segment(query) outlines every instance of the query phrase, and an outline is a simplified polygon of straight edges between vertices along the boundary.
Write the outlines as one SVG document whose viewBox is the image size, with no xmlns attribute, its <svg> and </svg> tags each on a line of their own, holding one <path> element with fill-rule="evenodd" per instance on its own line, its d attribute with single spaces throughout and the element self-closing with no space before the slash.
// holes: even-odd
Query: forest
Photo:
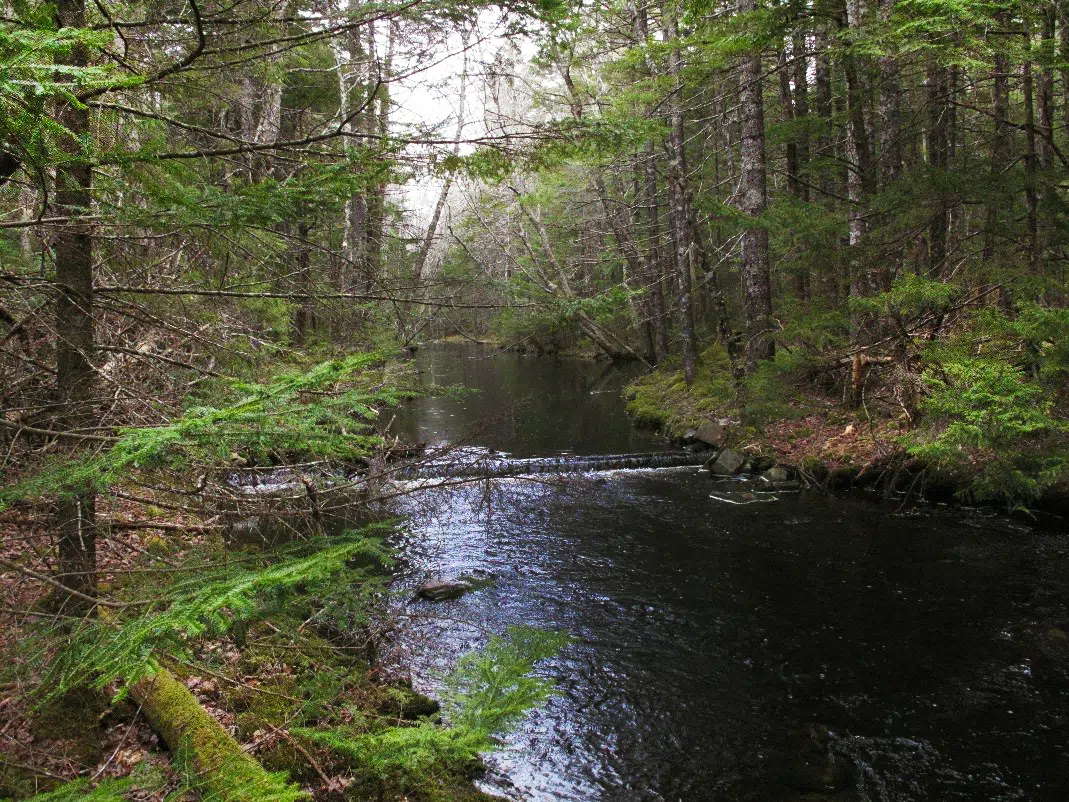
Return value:
<svg viewBox="0 0 1069 802">
<path fill-rule="evenodd" d="M 630 421 L 607 453 L 670 451 L 677 467 L 731 454 L 729 474 L 760 473 L 777 488 L 877 486 L 886 498 L 918 495 L 980 507 L 1014 526 L 1069 512 L 1069 3 L 1058 0 L 656 0 L 382 0 L 6 0 L 0 25 L 0 799 L 455 800 L 496 799 L 478 779 L 485 758 L 554 697 L 559 656 L 577 648 L 564 622 L 515 621 L 468 645 L 433 687 L 384 669 L 382 656 L 408 613 L 391 607 L 391 577 L 411 564 L 397 533 L 437 510 L 414 490 L 413 476 L 486 487 L 487 516 L 495 501 L 489 476 L 454 465 L 468 453 L 397 425 L 425 397 L 465 398 L 465 387 L 424 381 L 428 348 L 482 348 L 522 366 L 549 359 L 614 366 L 627 380 L 611 391 Z M 1064 596 L 1052 591 L 1050 626 L 1021 637 L 1044 658 L 1065 666 Z M 828 774 L 846 777 L 844 747 L 809 729 Z M 839 793 L 845 780 L 787 783 L 801 793 Z M 679 799 L 773 799 L 705 789 Z M 578 443 L 554 445 L 554 460 L 584 453 Z M 530 799 L 600 799 L 577 791 Z M 483 594 L 478 578 L 457 592 Z"/>
</svg>

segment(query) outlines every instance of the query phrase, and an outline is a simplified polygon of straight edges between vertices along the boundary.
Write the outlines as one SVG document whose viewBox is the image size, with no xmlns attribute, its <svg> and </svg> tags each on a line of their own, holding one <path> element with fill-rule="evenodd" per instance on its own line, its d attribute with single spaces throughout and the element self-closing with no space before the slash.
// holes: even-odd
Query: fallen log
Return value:
<svg viewBox="0 0 1069 802">
<path fill-rule="evenodd" d="M 142 679 L 130 687 L 130 697 L 139 704 L 150 724 L 178 760 L 189 767 L 193 783 L 203 799 L 221 802 L 292 802 L 309 797 L 300 788 L 289 783 L 284 774 L 269 773 L 205 710 L 191 692 L 166 669 L 161 668 L 153 675 Z"/>
</svg>

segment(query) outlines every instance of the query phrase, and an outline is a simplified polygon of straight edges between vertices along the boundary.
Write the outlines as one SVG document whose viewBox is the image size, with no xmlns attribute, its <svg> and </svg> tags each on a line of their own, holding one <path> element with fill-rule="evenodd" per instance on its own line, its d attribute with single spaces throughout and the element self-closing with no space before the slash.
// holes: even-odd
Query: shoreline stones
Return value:
<svg viewBox="0 0 1069 802">
<path fill-rule="evenodd" d="M 792 478 L 791 472 L 782 466 L 774 465 L 761 473 L 761 478 L 772 486 L 776 491 L 791 491 L 801 489 L 802 485 L 800 481 Z"/>
<path fill-rule="evenodd" d="M 741 470 L 746 462 L 745 458 L 736 452 L 728 448 L 724 448 L 713 459 L 709 460 L 706 464 L 709 470 L 713 475 L 722 476 L 733 476 Z"/>
</svg>

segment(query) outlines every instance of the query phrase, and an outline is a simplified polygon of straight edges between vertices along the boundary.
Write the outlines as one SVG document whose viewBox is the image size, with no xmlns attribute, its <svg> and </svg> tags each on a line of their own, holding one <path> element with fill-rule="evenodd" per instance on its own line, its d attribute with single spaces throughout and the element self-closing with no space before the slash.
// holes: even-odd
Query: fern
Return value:
<svg viewBox="0 0 1069 802">
<path fill-rule="evenodd" d="M 565 634 L 514 625 L 508 629 L 505 636 L 494 636 L 482 650 L 464 655 L 447 678 L 439 694 L 444 715 L 453 727 L 492 736 L 507 732 L 526 716 L 529 710 L 545 701 L 553 688 L 552 681 L 531 674 L 536 665 L 558 653 L 570 640 Z"/>
<path fill-rule="evenodd" d="M 344 729 L 322 730 L 295 727 L 292 732 L 343 755 L 356 767 L 382 780 L 401 779 L 415 782 L 438 768 L 461 773 L 477 762 L 480 754 L 493 750 L 497 745 L 495 738 L 511 730 L 535 707 L 543 703 L 553 691 L 552 681 L 533 675 L 537 664 L 553 656 L 569 642 L 567 635 L 524 627 L 510 627 L 504 636 L 494 636 L 484 649 L 464 655 L 447 678 L 440 693 L 446 725 L 440 725 L 429 719 L 407 726 L 391 726 L 375 731 L 362 733 Z"/>
<path fill-rule="evenodd" d="M 908 436 L 906 442 L 911 453 L 951 471 L 964 473 L 968 481 L 968 495 L 977 500 L 999 500 L 1012 507 L 1037 499 L 1044 489 L 1069 474 L 1069 452 L 1064 448 L 1069 429 L 1069 424 L 1055 416 L 1054 403 L 1041 385 L 1028 381 L 1023 371 L 999 359 L 962 358 L 928 371 L 924 377 L 931 393 L 922 406 L 929 415 L 929 429 Z"/>
<path fill-rule="evenodd" d="M 346 534 L 337 542 L 319 538 L 294 545 L 284 557 L 264 567 L 207 566 L 189 579 L 175 581 L 161 596 L 161 600 L 146 604 L 133 619 L 113 615 L 83 621 L 53 663 L 48 666 L 48 675 L 42 685 L 49 699 L 79 685 L 101 689 L 118 680 L 126 687 L 155 672 L 159 655 L 190 657 L 190 646 L 200 637 L 224 634 L 256 615 L 265 603 L 277 605 L 296 592 L 328 581 L 347 570 L 347 563 L 356 559 L 384 566 L 392 560 L 379 539 L 370 536 L 373 531 L 381 531 L 384 525 Z M 368 580 L 366 572 L 345 577 L 350 583 Z"/>
<path fill-rule="evenodd" d="M 102 780 L 94 786 L 85 778 L 79 778 L 63 784 L 51 791 L 31 796 L 27 802 L 125 802 L 124 794 L 132 789 L 135 785 L 135 779 L 131 777 Z"/>
<path fill-rule="evenodd" d="M 265 384 L 234 382 L 231 392 L 238 396 L 230 403 L 220 407 L 203 406 L 191 408 L 174 421 L 162 426 L 121 429 L 118 441 L 106 451 L 82 459 L 58 463 L 27 480 L 0 491 L 0 510 L 17 499 L 84 491 L 85 487 L 102 490 L 128 477 L 132 470 L 185 470 L 194 465 L 226 463 L 234 452 L 243 452 L 254 460 L 269 460 L 297 453 L 320 458 L 353 459 L 367 456 L 383 440 L 372 430 L 378 406 L 393 406 L 411 394 L 394 388 L 365 389 L 341 384 L 354 382 L 360 373 L 383 362 L 383 353 L 370 353 L 324 362 L 305 372 L 284 372 Z"/>
<path fill-rule="evenodd" d="M 62 784 L 53 790 L 32 796 L 25 802 L 123 802 L 131 791 L 142 791 L 156 795 L 167 785 L 167 779 L 158 767 L 148 764 L 140 764 L 130 775 L 119 778 L 105 778 L 94 783 L 87 778 L 78 778 Z"/>
</svg>

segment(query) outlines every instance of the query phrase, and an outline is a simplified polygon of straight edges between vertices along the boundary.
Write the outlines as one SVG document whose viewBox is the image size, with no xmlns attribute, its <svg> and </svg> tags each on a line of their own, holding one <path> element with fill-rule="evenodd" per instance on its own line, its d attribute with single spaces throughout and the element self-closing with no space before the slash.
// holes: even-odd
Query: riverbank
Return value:
<svg viewBox="0 0 1069 802">
<path fill-rule="evenodd" d="M 658 430 L 671 440 L 681 444 L 697 443 L 735 454 L 720 467 L 737 465 L 737 471 L 764 471 L 775 466 L 804 483 L 831 488 L 876 487 L 889 495 L 902 493 L 935 500 L 994 504 L 1018 511 L 1032 510 L 1064 516 L 1069 514 L 1069 482 L 1063 477 L 1041 484 L 1007 457 L 1007 466 L 993 466 L 994 457 L 979 452 L 940 460 L 939 437 L 948 430 L 948 423 L 909 409 L 894 392 L 874 393 L 872 402 L 856 405 L 845 404 L 841 394 L 832 394 L 787 359 L 772 363 L 740 388 L 734 383 L 727 356 L 716 346 L 703 353 L 694 382 L 688 387 L 679 368 L 668 364 L 633 380 L 624 390 L 627 412 L 636 426 Z M 1031 447 L 1036 451 L 1061 449 L 1061 440 L 1050 442 L 1036 441 Z M 992 486 L 999 481 L 1035 482 L 1022 488 Z"/>
<path fill-rule="evenodd" d="M 473 754 L 458 746 L 452 755 L 437 751 L 432 733 L 450 733 L 442 724 L 438 702 L 413 690 L 409 679 L 380 669 L 376 655 L 391 631 L 386 593 L 393 569 L 362 557 L 352 559 L 338 576 L 314 579 L 216 636 L 207 631 L 191 641 L 188 654 L 165 657 L 161 678 L 178 690 L 167 701 L 138 694 L 137 686 L 125 700 L 114 701 L 123 684 L 113 682 L 100 689 L 83 686 L 49 699 L 56 675 L 47 665 L 55 656 L 51 633 L 71 624 L 52 596 L 26 583 L 6 581 L 0 586 L 0 651 L 3 723 L 0 733 L 0 799 L 25 799 L 90 777 L 86 791 L 100 783 L 117 783 L 144 799 L 162 800 L 184 789 L 199 791 L 205 779 L 219 768 L 206 749 L 242 752 L 274 776 L 275 790 L 320 799 L 404 799 L 422 802 L 481 802 L 492 799 L 476 789 L 473 781 L 482 769 Z M 159 565 L 172 569 L 223 562 L 239 571 L 274 563 L 277 544 L 255 542 L 244 529 L 233 530 L 212 519 L 115 502 L 97 513 L 125 547 L 143 555 L 134 561 L 107 547 L 100 554 L 101 585 L 115 598 L 145 598 L 159 592 Z M 0 514 L 5 543 L 17 542 L 49 524 L 47 514 L 26 506 Z M 207 741 L 186 742 L 187 733 L 167 731 L 166 721 L 201 720 L 210 730 Z M 395 755 L 382 743 L 410 731 L 423 734 L 423 749 Z M 98 626 L 126 627 L 125 614 L 110 612 Z M 244 799 L 257 790 L 238 788 L 236 780 L 223 799 Z M 381 548 L 385 530 L 369 536 L 366 553 Z"/>
</svg>

